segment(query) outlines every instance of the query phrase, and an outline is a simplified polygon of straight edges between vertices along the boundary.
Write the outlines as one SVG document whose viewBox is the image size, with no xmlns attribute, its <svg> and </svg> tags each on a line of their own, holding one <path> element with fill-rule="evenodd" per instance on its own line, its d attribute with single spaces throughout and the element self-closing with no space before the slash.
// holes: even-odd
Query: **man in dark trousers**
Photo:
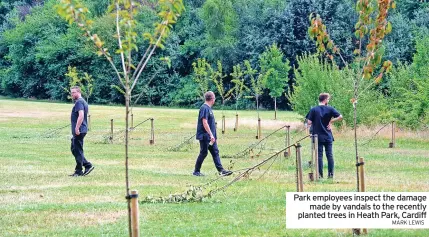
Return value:
<svg viewBox="0 0 429 237">
<path fill-rule="evenodd" d="M 332 147 L 334 139 L 331 131 L 332 125 L 330 125 L 334 122 L 342 120 L 342 115 L 333 108 L 328 105 L 331 96 L 327 93 L 321 93 L 319 96 L 319 105 L 312 108 L 307 116 L 309 126 L 313 125 L 312 126 L 312 134 L 318 134 L 318 155 L 319 173 L 321 178 L 323 178 L 323 147 L 325 147 L 325 151 L 328 162 L 328 178 L 333 178 L 334 174 L 334 163 Z"/>
<path fill-rule="evenodd" d="M 75 172 L 69 176 L 75 177 L 88 175 L 94 168 L 94 167 L 90 162 L 85 159 L 83 148 L 84 142 L 84 138 L 88 130 L 87 121 L 88 109 L 88 105 L 86 101 L 81 97 L 81 92 L 80 87 L 76 86 L 71 87 L 71 92 L 72 98 L 75 102 L 74 106 L 71 113 L 71 128 L 73 136 L 71 140 L 71 151 L 75 158 L 76 163 Z M 83 171 L 83 167 L 85 167 L 85 171 Z"/>
<path fill-rule="evenodd" d="M 221 163 L 219 155 L 219 151 L 217 145 L 217 140 L 215 120 L 213 112 L 211 108 L 215 102 L 215 96 L 213 92 L 209 91 L 204 94 L 205 99 L 205 103 L 200 107 L 198 119 L 197 128 L 196 138 L 200 143 L 200 152 L 198 157 L 196 161 L 195 168 L 193 174 L 195 176 L 205 176 L 200 171 L 202 164 L 208 153 L 209 150 L 213 158 L 214 163 L 220 175 L 227 176 L 232 174 L 232 172 L 224 169 Z"/>
</svg>

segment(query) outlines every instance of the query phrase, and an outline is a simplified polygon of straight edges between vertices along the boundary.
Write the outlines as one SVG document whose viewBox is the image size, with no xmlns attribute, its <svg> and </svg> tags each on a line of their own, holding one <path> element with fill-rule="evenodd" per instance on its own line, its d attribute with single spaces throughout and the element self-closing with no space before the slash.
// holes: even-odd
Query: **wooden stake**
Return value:
<svg viewBox="0 0 429 237">
<path fill-rule="evenodd" d="M 365 192 L 365 183 L 364 178 L 365 180 L 364 173 L 364 158 L 360 157 L 359 162 L 359 171 L 360 177 L 359 175 L 360 181 L 360 190 L 358 191 L 362 192 Z"/>
<path fill-rule="evenodd" d="M 277 116 L 277 109 L 276 104 L 276 100 L 274 97 L 275 107 L 275 113 L 274 120 L 276 120 Z"/>
<path fill-rule="evenodd" d="M 236 114 L 236 119 L 234 131 L 237 131 L 238 129 L 238 114 Z"/>
<path fill-rule="evenodd" d="M 316 133 L 314 136 L 313 134 L 314 144 L 314 154 L 315 154 L 314 156 L 315 160 L 314 158 L 314 163 L 313 163 L 315 167 L 315 179 L 318 180 L 319 178 L 319 171 L 318 154 L 318 136 Z"/>
<path fill-rule="evenodd" d="M 308 174 L 309 178 L 310 181 L 314 181 L 314 174 L 315 173 L 311 172 Z"/>
<path fill-rule="evenodd" d="M 296 189 L 298 193 L 300 189 L 299 182 L 299 176 L 298 172 L 299 174 L 298 167 L 298 150 L 297 146 L 295 146 L 296 152 L 296 157 L 295 161 L 296 171 L 295 176 L 296 174 Z"/>
<path fill-rule="evenodd" d="M 90 131 L 90 124 L 91 120 L 90 119 L 91 115 L 89 113 L 88 116 L 88 125 L 87 123 L 88 127 L 88 131 Z"/>
<path fill-rule="evenodd" d="M 395 129 L 396 126 L 395 121 L 392 121 L 392 129 L 391 142 L 389 144 L 389 148 L 394 148 L 395 146 L 395 131 L 396 127 Z"/>
<path fill-rule="evenodd" d="M 353 230 L 352 228 L 353 236 L 358 235 L 362 234 L 361 233 L 361 230 L 357 228 L 354 228 Z"/>
<path fill-rule="evenodd" d="M 223 114 L 222 119 L 222 134 L 225 134 L 225 117 Z"/>
<path fill-rule="evenodd" d="M 298 192 L 303 192 L 303 183 L 302 178 L 303 180 L 302 168 L 301 151 L 300 152 L 301 146 L 299 143 L 296 146 L 296 157 L 297 175 L 297 186 Z"/>
<path fill-rule="evenodd" d="M 261 139 L 262 138 L 261 129 L 261 120 L 262 119 L 258 118 L 258 139 Z"/>
<path fill-rule="evenodd" d="M 133 114 L 131 114 L 131 129 L 133 129 L 134 128 L 133 123 Z"/>
<path fill-rule="evenodd" d="M 315 161 L 314 153 L 315 155 L 314 148 L 315 150 L 314 141 L 314 136 L 312 135 L 310 135 L 311 142 L 310 146 L 311 154 L 311 160 L 308 162 L 310 169 L 309 177 L 310 181 L 314 181 L 314 168 L 315 164 L 314 159 Z"/>
<path fill-rule="evenodd" d="M 132 190 L 131 193 L 130 197 L 131 199 L 131 214 L 132 232 L 132 237 L 138 237 L 139 235 L 139 212 L 138 197 L 138 193 L 136 190 Z"/>
<path fill-rule="evenodd" d="M 364 163 L 364 159 L 362 156 L 360 159 L 360 177 L 361 181 L 360 179 L 361 192 L 365 192 L 365 180 Z M 366 235 L 368 233 L 367 229 L 364 228 L 362 233 Z"/>
<path fill-rule="evenodd" d="M 113 119 L 111 119 L 111 133 L 110 140 L 112 144 L 113 142 Z"/>
<path fill-rule="evenodd" d="M 153 118 L 149 119 L 151 120 L 151 132 L 150 145 L 153 145 L 154 143 L 154 120 Z"/>
<path fill-rule="evenodd" d="M 291 153 L 291 148 L 289 147 L 290 145 L 290 126 L 288 125 L 287 124 L 286 129 L 285 145 L 287 148 L 288 146 L 287 151 L 284 152 L 284 157 L 289 157 Z"/>
<path fill-rule="evenodd" d="M 359 192 L 365 192 L 365 183 L 364 166 L 364 158 L 362 157 L 359 158 L 359 163 L 357 164 L 359 171 Z M 353 234 L 356 235 L 360 235 L 361 233 L 361 229 L 356 229 L 358 228 L 354 229 L 353 230 Z M 362 229 L 363 234 L 367 234 L 367 229 L 363 228 L 365 229 Z"/>
</svg>

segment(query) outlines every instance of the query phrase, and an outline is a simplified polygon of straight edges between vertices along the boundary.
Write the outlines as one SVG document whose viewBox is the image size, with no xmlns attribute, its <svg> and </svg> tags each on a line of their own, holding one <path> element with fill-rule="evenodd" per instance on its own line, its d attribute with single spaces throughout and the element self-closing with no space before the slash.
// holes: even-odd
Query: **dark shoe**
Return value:
<svg viewBox="0 0 429 237">
<path fill-rule="evenodd" d="M 95 167 L 93 166 L 90 167 L 85 169 L 84 174 L 83 172 L 83 176 L 89 175 L 88 174 L 92 171 L 93 171 Z"/>
<path fill-rule="evenodd" d="M 76 172 L 68 176 L 75 177 L 83 176 L 83 173 L 81 172 Z"/>
<path fill-rule="evenodd" d="M 223 170 L 219 172 L 219 175 L 226 176 L 228 176 L 232 174 L 234 172 L 227 170 Z"/>
<path fill-rule="evenodd" d="M 334 176 L 333 173 L 329 173 L 328 175 L 328 179 L 333 179 Z"/>
<path fill-rule="evenodd" d="M 193 172 L 193 175 L 196 176 L 205 176 L 203 173 L 199 172 Z"/>
</svg>

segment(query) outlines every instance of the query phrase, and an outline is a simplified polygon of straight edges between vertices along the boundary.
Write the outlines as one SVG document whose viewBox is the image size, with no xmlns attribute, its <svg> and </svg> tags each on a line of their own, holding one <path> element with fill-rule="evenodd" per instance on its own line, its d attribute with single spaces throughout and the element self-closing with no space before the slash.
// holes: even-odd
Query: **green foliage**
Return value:
<svg viewBox="0 0 429 237">
<path fill-rule="evenodd" d="M 142 203 L 184 203 L 201 202 L 206 199 L 211 198 L 211 197 L 210 193 L 207 194 L 203 193 L 203 188 L 199 186 L 190 186 L 187 190 L 182 193 L 169 194 L 168 196 L 164 197 L 157 197 L 147 196 L 140 201 Z"/>
<path fill-rule="evenodd" d="M 246 72 L 242 71 L 240 64 L 233 66 L 233 71 L 230 75 L 232 78 L 231 82 L 235 85 L 228 91 L 226 96 L 232 96 L 235 98 L 236 102 L 236 109 L 238 108 L 238 104 L 239 100 L 245 92 L 249 90 L 249 89 L 245 84 L 245 73 Z"/>
<path fill-rule="evenodd" d="M 201 18 L 204 22 L 206 31 L 205 36 L 205 42 L 206 46 L 202 54 L 210 61 L 215 61 L 220 60 L 223 64 L 230 65 L 236 61 L 235 59 L 234 48 L 239 40 L 235 37 L 238 30 L 237 25 L 237 20 L 238 18 L 233 7 L 233 1 L 229 0 L 206 0 L 201 10 Z"/>
<path fill-rule="evenodd" d="M 199 58 L 198 57 L 197 62 L 192 63 L 193 68 L 194 72 L 193 78 L 195 82 L 199 87 L 199 94 L 202 100 L 204 100 L 204 93 L 206 93 L 207 92 L 209 87 L 210 75 L 209 75 L 211 67 L 210 66 L 205 59 L 201 59 Z"/>
<path fill-rule="evenodd" d="M 58 18 L 51 8 L 53 6 L 52 1 L 46 2 L 43 7 L 39 6 L 32 9 L 32 14 L 27 16 L 24 22 L 20 23 L 14 28 L 3 33 L 3 44 L 8 45 L 8 50 L 5 59 L 11 64 L 2 80 L 3 89 L 7 95 L 42 98 L 58 98 L 59 94 L 63 94 L 62 88 L 65 84 L 57 81 L 64 75 L 66 68 L 62 69 L 55 67 L 64 62 L 59 56 L 55 65 L 51 65 L 45 61 L 44 54 L 38 54 L 53 41 L 58 40 L 59 36 L 65 28 L 65 24 L 59 21 Z"/>
<path fill-rule="evenodd" d="M 307 32 L 309 24 L 308 20 L 310 13 L 315 13 L 319 14 L 321 18 L 325 20 L 325 25 L 329 30 L 329 34 L 332 40 L 345 52 L 343 56 L 346 62 L 352 61 L 353 51 L 356 43 L 352 41 L 353 33 L 353 27 L 357 19 L 357 15 L 354 9 L 355 1 L 347 0 L 327 0 L 323 1 L 303 0 L 291 0 L 287 2 L 285 9 L 280 17 L 271 19 L 267 24 L 271 26 L 267 31 L 267 35 L 277 43 L 293 66 L 296 66 L 297 57 L 307 52 L 316 52 L 315 44 L 312 42 Z M 343 66 L 343 62 L 337 60 L 338 65 Z"/>
<path fill-rule="evenodd" d="M 87 98 L 86 99 L 86 100 L 89 104 L 89 99 L 93 92 L 93 80 L 92 76 L 85 72 L 84 73 L 83 77 L 79 77 L 76 67 L 74 67 L 68 66 L 68 72 L 64 75 L 69 78 L 69 88 L 68 88 L 64 88 L 67 94 L 69 94 L 70 87 L 77 86 L 79 86 L 81 90 L 82 95 Z"/>
<path fill-rule="evenodd" d="M 412 32 L 414 28 L 410 27 L 411 21 L 399 13 L 398 13 L 389 17 L 393 31 L 390 34 L 386 36 L 384 43 L 386 47 L 385 58 L 395 63 L 400 62 L 407 62 L 411 61 L 414 49 L 414 37 Z"/>
<path fill-rule="evenodd" d="M 230 99 L 230 95 L 225 89 L 223 81 L 227 75 L 223 74 L 223 70 L 221 61 L 218 61 L 216 70 L 215 70 L 210 67 L 209 69 L 210 73 L 209 74 L 211 79 L 214 83 L 218 92 L 221 97 L 222 101 L 222 106 L 224 105 L 226 101 Z"/>
<path fill-rule="evenodd" d="M 224 76 L 223 87 L 228 92 L 237 85 L 233 79 L 234 65 L 240 65 L 245 69 L 243 62 L 247 59 L 253 67 L 259 70 L 260 66 L 259 59 L 267 47 L 276 44 L 292 67 L 299 67 L 296 56 L 300 56 L 307 52 L 315 52 L 316 48 L 307 33 L 309 13 L 317 13 L 324 20 L 329 36 L 340 50 L 346 63 L 353 62 L 354 57 L 353 52 L 358 42 L 353 38 L 354 27 L 359 15 L 354 9 L 356 0 L 327 0 L 323 1 L 305 0 L 206 0 L 194 0 L 184 1 L 186 9 L 172 29 L 154 25 L 161 22 L 157 13 L 169 1 L 159 4 L 155 0 L 134 2 L 140 5 L 137 11 L 123 0 L 118 1 L 121 9 L 119 17 L 122 44 L 123 48 L 119 49 L 116 29 L 116 6 L 109 0 L 82 0 L 80 4 L 89 10 L 84 14 L 78 10 L 71 21 L 78 20 L 90 34 L 76 24 L 69 27 L 59 19 L 53 7 L 59 1 L 53 0 L 2 0 L 0 4 L 0 93 L 7 96 L 24 97 L 33 97 L 41 99 L 68 100 L 62 88 L 68 86 L 68 79 L 64 76 L 69 65 L 90 74 L 97 82 L 94 86 L 92 98 L 93 103 L 125 103 L 123 96 L 114 86 L 122 87 L 117 77 L 123 74 L 120 55 L 114 52 L 125 53 L 124 59 L 127 59 L 126 51 L 133 49 L 132 59 L 134 63 L 144 56 L 149 45 L 154 44 L 161 30 L 169 31 L 169 37 L 161 39 L 157 46 L 163 46 L 163 50 L 156 50 L 152 55 L 154 62 L 149 61 L 140 76 L 144 82 L 137 82 L 135 88 L 137 94 L 143 92 L 138 104 L 194 106 L 198 101 L 198 85 L 193 80 L 194 69 L 192 64 L 199 58 L 206 58 L 210 63 L 221 61 Z M 411 65 L 418 40 L 422 37 L 429 35 L 429 6 L 427 2 L 408 0 L 397 0 L 397 8 L 389 11 L 388 19 L 391 23 L 392 32 L 383 39 L 385 57 L 394 63 L 401 62 Z M 258 93 L 258 101 L 266 108 L 272 108 L 270 90 L 263 90 Z M 110 55 L 112 63 L 94 55 L 95 50 Z M 282 96 L 278 99 L 279 107 L 288 108 L 289 101 Z M 76 0 L 70 0 L 65 9 L 78 9 Z M 294 91 L 285 87 L 294 83 L 294 72 L 290 72 L 288 85 L 284 84 L 283 89 Z M 126 69 L 132 72 L 137 65 L 128 62 Z M 334 58 L 336 64 L 342 68 L 346 65 L 338 58 Z M 160 59 L 170 57 L 171 68 Z M 384 90 L 389 87 L 390 81 L 384 80 L 382 86 Z M 250 76 L 245 75 L 246 84 L 251 87 Z M 236 103 L 244 107 L 250 107 L 243 100 Z M 117 74 L 112 68 L 113 63 L 119 69 Z M 373 67 L 374 77 L 377 77 L 377 67 Z M 144 84 L 156 74 L 148 86 Z M 173 15 L 169 15 L 171 21 L 175 22 Z M 110 4 L 112 11 L 106 11 Z M 146 41 L 142 35 L 147 32 Z M 88 37 L 79 37 L 86 33 Z M 208 89 L 215 90 L 213 85 Z"/>
<path fill-rule="evenodd" d="M 264 73 L 263 72 L 259 72 L 255 69 L 251 67 L 253 66 L 251 64 L 248 60 L 245 60 L 244 63 L 246 69 L 244 72 L 245 76 L 250 79 L 250 91 L 251 97 L 254 97 L 256 101 L 256 108 L 258 112 L 258 119 L 259 117 L 259 99 L 262 94 L 264 89 L 265 89 L 266 81 L 268 77 L 270 74 L 271 70 L 268 71 Z"/>
<path fill-rule="evenodd" d="M 395 119 L 402 125 L 413 128 L 427 127 L 429 123 L 429 58 L 429 37 L 425 37 L 417 41 L 417 51 L 413 58 L 413 62 L 410 66 L 404 65 L 399 65 L 391 72 L 391 85 L 390 89 L 391 97 L 391 103 L 393 106 Z"/>
<path fill-rule="evenodd" d="M 178 106 L 182 106 L 184 107 L 189 105 L 189 104 L 197 106 L 200 105 L 203 100 L 198 95 L 200 92 L 199 88 L 198 90 L 199 84 L 195 83 L 192 76 L 187 76 L 189 77 L 182 77 L 179 82 L 178 85 L 178 89 L 173 93 L 172 94 L 172 98 L 171 105 Z"/>
<path fill-rule="evenodd" d="M 250 62 L 246 60 L 244 62 L 246 69 L 244 73 L 250 79 L 251 87 L 251 94 L 252 94 L 256 97 L 260 96 L 265 88 L 268 73 L 264 75 L 263 73 L 258 73 L 258 71 L 251 66 Z"/>
<path fill-rule="evenodd" d="M 320 93 L 325 92 L 330 93 L 332 97 L 330 105 L 337 109 L 343 116 L 344 120 L 347 125 L 353 125 L 353 108 L 350 104 L 350 100 L 353 96 L 353 90 L 351 87 L 353 83 L 354 72 L 350 70 L 341 70 L 335 65 L 328 63 L 327 60 L 320 60 L 318 56 L 314 55 L 305 55 L 298 58 L 299 68 L 295 68 L 296 83 L 294 86 L 294 93 L 288 95 L 294 110 L 304 117 L 305 117 L 311 108 L 318 105 L 318 97 Z M 387 101 L 380 92 L 373 90 L 367 90 L 361 95 L 357 104 L 359 111 L 358 124 L 364 124 L 369 125 L 376 124 L 381 121 L 385 121 L 391 117 L 387 103 Z M 363 85 L 368 85 L 371 83 L 367 82 Z"/>
<path fill-rule="evenodd" d="M 288 59 L 284 63 L 284 55 L 274 43 L 271 47 L 267 48 L 265 52 L 260 55 L 260 61 L 261 73 L 265 73 L 270 72 L 265 82 L 265 87 L 270 90 L 270 96 L 273 98 L 280 97 L 283 93 L 285 89 L 284 89 L 287 84 L 288 79 L 288 75 L 290 68 Z"/>
</svg>

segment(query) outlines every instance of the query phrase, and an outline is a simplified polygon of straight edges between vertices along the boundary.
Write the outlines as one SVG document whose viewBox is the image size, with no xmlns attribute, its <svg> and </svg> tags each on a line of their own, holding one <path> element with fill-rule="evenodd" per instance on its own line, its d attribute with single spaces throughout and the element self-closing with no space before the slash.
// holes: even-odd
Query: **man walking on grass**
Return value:
<svg viewBox="0 0 429 237">
<path fill-rule="evenodd" d="M 312 134 L 318 134 L 318 155 L 319 173 L 321 178 L 323 178 L 323 147 L 325 147 L 325 151 L 328 162 L 328 178 L 333 178 L 334 174 L 334 163 L 332 147 L 334 139 L 332 133 L 331 127 L 333 122 L 342 120 L 342 115 L 333 108 L 328 105 L 331 96 L 327 93 L 321 93 L 319 96 L 319 105 L 311 109 L 307 116 L 308 124 L 310 127 L 312 124 Z"/>
<path fill-rule="evenodd" d="M 224 169 L 221 163 L 219 155 L 219 151 L 217 145 L 217 140 L 215 120 L 213 112 L 211 108 L 215 102 L 215 94 L 211 91 L 209 91 L 204 94 L 205 102 L 200 108 L 198 119 L 197 128 L 196 138 L 200 143 L 200 152 L 198 157 L 196 161 L 195 168 L 193 174 L 195 176 L 205 176 L 200 171 L 202 164 L 208 153 L 209 150 L 213 158 L 214 164 L 220 175 L 227 176 L 232 174 L 232 172 Z"/>
<path fill-rule="evenodd" d="M 80 87 L 76 86 L 71 87 L 71 92 L 72 98 L 75 102 L 71 114 L 71 128 L 72 132 L 71 147 L 71 151 L 75 158 L 76 164 L 74 173 L 69 176 L 75 177 L 88 175 L 94 168 L 94 167 L 90 162 L 85 159 L 83 148 L 84 142 L 84 138 L 88 130 L 87 121 L 88 109 L 88 105 L 86 101 L 81 97 L 81 92 Z M 83 167 L 85 167 L 85 171 L 83 171 Z"/>
</svg>

